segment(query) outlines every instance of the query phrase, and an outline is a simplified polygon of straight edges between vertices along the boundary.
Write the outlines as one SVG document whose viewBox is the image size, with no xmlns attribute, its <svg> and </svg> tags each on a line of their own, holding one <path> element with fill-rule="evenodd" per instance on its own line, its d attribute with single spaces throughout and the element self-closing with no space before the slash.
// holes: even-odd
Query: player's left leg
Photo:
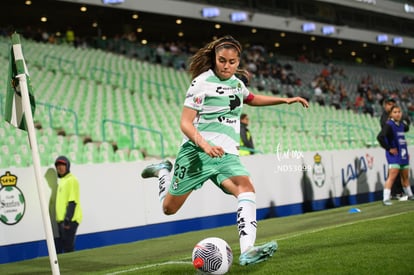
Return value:
<svg viewBox="0 0 414 275">
<path fill-rule="evenodd" d="M 239 234 L 240 249 L 241 253 L 239 260 L 240 265 L 245 265 L 258 263 L 266 260 L 271 257 L 277 248 L 277 243 L 273 241 L 260 246 L 255 246 L 255 243 L 257 231 L 256 208 L 256 197 L 254 191 L 254 187 L 249 176 L 235 176 L 222 182 L 222 186 L 228 191 L 236 196 L 238 200 L 237 218 L 237 222 Z"/>
<path fill-rule="evenodd" d="M 409 181 L 409 167 L 407 164 L 407 167 L 403 167 L 400 171 L 401 182 L 403 187 L 404 192 L 408 197 L 409 200 L 414 200 L 414 198 Z"/>
<path fill-rule="evenodd" d="M 240 255 L 239 261 L 240 265 L 246 265 L 259 263 L 264 261 L 270 258 L 274 253 L 277 250 L 278 246 L 276 242 L 272 241 L 265 244 L 258 246 L 256 246 L 252 247 Z"/>
</svg>

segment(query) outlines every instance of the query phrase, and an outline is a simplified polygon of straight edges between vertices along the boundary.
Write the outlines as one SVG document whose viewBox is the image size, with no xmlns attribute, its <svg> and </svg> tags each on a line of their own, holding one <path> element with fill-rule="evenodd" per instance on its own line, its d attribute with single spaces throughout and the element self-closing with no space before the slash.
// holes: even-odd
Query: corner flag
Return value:
<svg viewBox="0 0 414 275">
<path fill-rule="evenodd" d="M 31 92 L 30 80 L 27 68 L 24 60 L 22 48 L 20 42 L 19 34 L 15 33 L 12 36 L 12 44 L 9 61 L 9 77 L 7 87 L 5 118 L 9 123 L 16 127 L 27 131 L 32 153 L 33 164 L 36 180 L 37 188 L 42 215 L 43 224 L 45 232 L 49 256 L 50 263 L 53 275 L 60 275 L 60 273 L 56 251 L 47 203 L 43 190 L 43 186 L 41 172 L 40 158 L 38 148 L 35 129 L 33 121 L 34 103 L 34 98 Z"/>
<path fill-rule="evenodd" d="M 30 83 L 30 79 L 27 67 L 24 58 L 19 36 L 16 32 L 12 36 L 12 45 L 10 50 L 9 59 L 9 64 L 6 100 L 5 113 L 5 118 L 9 123 L 18 128 L 27 131 L 27 127 L 25 117 L 24 119 L 24 114 L 22 98 L 22 88 L 20 84 L 19 78 L 24 75 L 26 76 L 26 81 L 29 95 L 31 110 L 33 115 L 35 108 L 35 99 L 32 93 L 32 88 Z"/>
</svg>

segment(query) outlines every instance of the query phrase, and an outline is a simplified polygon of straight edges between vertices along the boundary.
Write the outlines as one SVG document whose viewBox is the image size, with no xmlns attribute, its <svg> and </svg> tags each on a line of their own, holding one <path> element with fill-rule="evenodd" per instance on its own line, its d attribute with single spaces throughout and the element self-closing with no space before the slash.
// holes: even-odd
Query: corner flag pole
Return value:
<svg viewBox="0 0 414 275">
<path fill-rule="evenodd" d="M 20 90 L 22 98 L 22 105 L 31 148 L 38 193 L 41 209 L 44 229 L 45 231 L 50 263 L 53 275 L 58 275 L 60 274 L 57 256 L 54 241 L 53 234 L 48 207 L 43 190 L 44 185 L 42 185 L 41 169 L 38 147 L 30 101 L 26 74 L 19 71 L 17 76 L 15 77 L 19 79 Z M 13 44 L 13 54 L 14 52 L 13 61 L 15 62 L 23 60 L 24 61 L 20 40 L 18 44 Z"/>
<path fill-rule="evenodd" d="M 26 77 L 25 73 L 20 75 L 17 75 L 21 88 L 23 109 L 25 113 L 26 124 L 28 132 L 30 144 L 31 148 L 37 186 L 43 220 L 44 229 L 45 231 L 47 244 L 52 272 L 52 274 L 56 275 L 60 275 L 57 256 L 54 242 L 53 233 L 50 221 L 48 206 L 46 203 L 46 201 L 41 182 L 42 182 L 40 164 L 40 160 L 37 141 L 33 120 L 27 86 Z"/>
</svg>

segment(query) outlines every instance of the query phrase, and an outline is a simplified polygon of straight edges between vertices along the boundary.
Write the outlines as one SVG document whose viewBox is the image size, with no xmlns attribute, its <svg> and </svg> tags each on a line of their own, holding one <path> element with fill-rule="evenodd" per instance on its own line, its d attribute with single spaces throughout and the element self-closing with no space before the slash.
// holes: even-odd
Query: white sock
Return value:
<svg viewBox="0 0 414 275">
<path fill-rule="evenodd" d="M 248 249 L 254 245 L 256 237 L 257 226 L 256 215 L 256 200 L 255 193 L 251 192 L 247 192 L 239 194 L 238 199 L 237 222 L 239 234 L 240 247 L 241 253 L 245 252 Z"/>
<path fill-rule="evenodd" d="M 168 192 L 169 187 L 171 183 L 170 171 L 169 171 L 166 169 L 161 169 L 158 174 L 159 188 L 159 198 L 162 206 L 162 203 L 165 197 Z"/>
<path fill-rule="evenodd" d="M 411 197 L 409 196 L 413 196 L 413 194 L 410 186 L 406 187 L 403 187 L 404 192 L 407 196 Z"/>
<path fill-rule="evenodd" d="M 383 193 L 383 201 L 390 200 L 391 189 L 388 189 L 384 188 Z"/>
</svg>

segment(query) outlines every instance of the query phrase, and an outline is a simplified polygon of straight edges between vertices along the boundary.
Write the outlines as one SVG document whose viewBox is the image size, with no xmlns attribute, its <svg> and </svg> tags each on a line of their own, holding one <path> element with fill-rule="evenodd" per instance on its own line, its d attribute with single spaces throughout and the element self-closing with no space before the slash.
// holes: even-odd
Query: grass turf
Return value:
<svg viewBox="0 0 414 275">
<path fill-rule="evenodd" d="M 203 238 L 214 236 L 225 239 L 233 249 L 234 261 L 229 274 L 369 274 L 412 274 L 410 257 L 414 252 L 414 202 L 409 201 L 401 202 L 395 201 L 393 206 L 386 207 L 379 202 L 342 207 L 327 210 L 281 218 L 275 218 L 259 221 L 257 239 L 258 244 L 272 240 L 278 241 L 279 249 L 271 259 L 263 263 L 243 267 L 238 265 L 239 250 L 237 229 L 235 225 L 130 243 L 80 251 L 59 255 L 60 274 L 196 274 L 195 270 L 191 263 L 191 252 L 195 244 Z M 49 258 L 43 257 L 36 259 L 0 265 L 0 274 L 51 274 Z M 348 213 L 348 209 L 359 207 L 360 213 Z"/>
</svg>

